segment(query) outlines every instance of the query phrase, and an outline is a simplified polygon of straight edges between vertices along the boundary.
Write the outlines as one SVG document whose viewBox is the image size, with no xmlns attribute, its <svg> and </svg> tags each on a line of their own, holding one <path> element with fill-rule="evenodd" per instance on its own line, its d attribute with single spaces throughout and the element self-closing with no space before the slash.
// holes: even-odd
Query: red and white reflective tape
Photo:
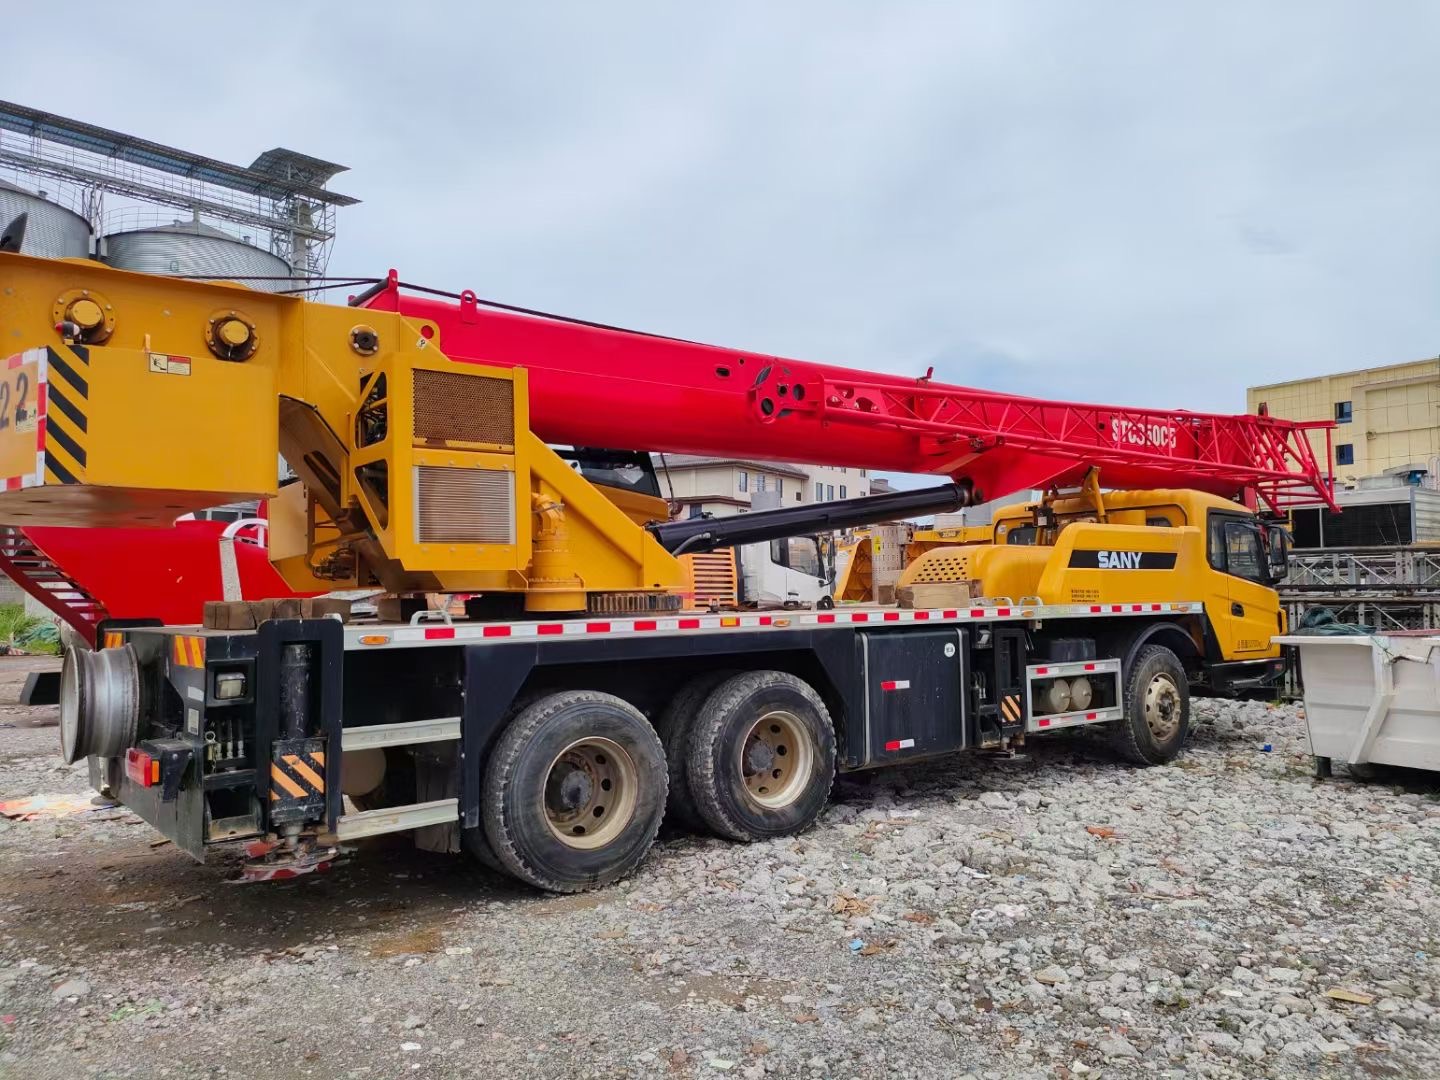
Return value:
<svg viewBox="0 0 1440 1080">
<path fill-rule="evenodd" d="M 908 739 L 894 740 L 886 742 L 884 746 L 885 751 L 892 752 L 915 747 L 915 741 L 912 737 Z"/>
<path fill-rule="evenodd" d="M 962 624 L 1000 619 L 1067 619 L 1107 617 L 1113 614 L 1197 613 L 1203 610 L 1201 602 L 1106 605 L 1049 605 L 917 610 L 873 609 L 769 614 L 705 615 L 677 615 L 649 618 L 578 619 L 497 623 L 459 622 L 452 624 L 357 624 L 345 627 L 347 648 L 411 647 L 511 639 L 563 638 L 654 633 L 663 634 L 840 626 L 924 623 Z"/>
<path fill-rule="evenodd" d="M 886 692 L 893 691 L 906 690 L 910 689 L 911 684 L 909 680 L 886 680 L 881 682 L 880 686 L 881 690 Z"/>
<path fill-rule="evenodd" d="M 1027 667 L 1027 671 L 1030 677 L 1054 677 L 1112 673 L 1119 672 L 1119 661 L 1114 659 L 1105 660 L 1055 662 Z"/>
</svg>

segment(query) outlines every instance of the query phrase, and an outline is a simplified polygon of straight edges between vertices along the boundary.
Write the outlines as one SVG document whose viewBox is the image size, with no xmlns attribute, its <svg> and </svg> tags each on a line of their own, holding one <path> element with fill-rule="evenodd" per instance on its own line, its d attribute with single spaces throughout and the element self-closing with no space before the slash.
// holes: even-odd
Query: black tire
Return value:
<svg viewBox="0 0 1440 1080">
<path fill-rule="evenodd" d="M 698 811 L 688 783 L 688 749 L 695 718 L 704 702 L 718 685 L 733 675 L 733 671 L 705 672 L 693 678 L 680 689 L 658 716 L 655 727 L 666 753 L 668 776 L 668 793 L 666 819 L 669 824 L 691 832 L 709 831 Z"/>
<path fill-rule="evenodd" d="M 472 829 L 463 829 L 461 837 L 462 845 L 465 852 L 475 858 L 488 869 L 507 878 L 512 876 L 509 870 L 501 862 L 489 844 L 483 824 Z M 543 696 L 543 692 L 532 689 L 517 696 L 507 713 L 504 722 L 507 724 L 526 708 Z M 470 606 L 467 600 L 467 612 Z"/>
<path fill-rule="evenodd" d="M 500 861 L 490 846 L 482 825 L 481 827 L 462 830 L 462 845 L 465 852 L 473 857 L 489 870 L 507 877 L 511 876 L 510 872 Z"/>
<path fill-rule="evenodd" d="M 482 820 L 488 845 L 507 873 L 542 890 L 569 893 L 608 885 L 626 876 L 639 865 L 654 841 L 666 808 L 667 773 L 663 747 L 651 726 L 637 709 L 615 696 L 593 691 L 567 691 L 548 694 L 521 710 L 502 733 L 485 769 L 482 791 Z M 563 755 L 582 754 L 617 771 L 613 799 L 632 799 L 628 811 L 596 803 L 596 831 L 585 833 L 591 821 L 586 807 L 600 797 L 592 774 L 572 767 L 566 775 L 576 777 L 589 802 L 570 808 L 584 815 L 566 823 L 576 839 L 562 839 L 552 809 L 568 788 L 554 782 Z M 610 828 L 616 832 L 597 847 L 577 847 Z M 618 757 L 606 748 L 614 746 L 624 753 Z M 609 819 L 601 812 L 616 809 Z"/>
<path fill-rule="evenodd" d="M 1120 756 L 1136 765 L 1147 766 L 1165 764 L 1178 756 L 1187 738 L 1190 719 L 1190 697 L 1188 680 L 1183 664 L 1171 650 L 1159 645 L 1145 645 L 1139 649 L 1123 679 L 1124 717 L 1113 725 L 1112 744 Z M 1153 694 L 1150 704 L 1152 711 L 1147 718 L 1147 695 Z"/>
<path fill-rule="evenodd" d="M 701 706 L 692 726 L 686 776 L 696 809 L 707 826 L 718 835 L 738 841 L 754 841 L 798 833 L 813 824 L 827 803 L 835 772 L 835 735 L 830 715 L 819 695 L 801 679 L 780 671 L 761 671 L 735 675 L 717 686 Z M 800 762 L 776 797 L 789 790 L 783 805 L 764 805 L 750 783 L 784 758 Z M 742 756 L 750 750 L 752 731 L 768 712 L 784 717 L 772 727 L 781 727 L 788 732 L 775 738 L 783 740 L 758 752 L 766 759 L 761 769 L 754 758 L 742 764 Z M 801 754 L 784 742 L 805 739 Z M 747 775 L 745 764 L 753 766 Z"/>
</svg>

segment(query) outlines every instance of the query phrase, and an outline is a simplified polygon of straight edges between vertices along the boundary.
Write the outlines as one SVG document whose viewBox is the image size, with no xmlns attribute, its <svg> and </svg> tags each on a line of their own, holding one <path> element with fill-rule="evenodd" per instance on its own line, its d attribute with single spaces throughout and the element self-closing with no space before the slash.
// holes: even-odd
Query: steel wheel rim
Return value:
<svg viewBox="0 0 1440 1080">
<path fill-rule="evenodd" d="M 80 694 L 78 664 L 80 660 L 72 654 L 72 650 L 67 650 L 61 672 L 60 697 L 60 732 L 62 757 L 68 764 L 79 760 L 77 752 L 81 740 L 80 725 Z"/>
<path fill-rule="evenodd" d="M 1173 737 L 1180 725 L 1182 703 L 1178 686 L 1169 674 L 1159 673 L 1150 680 L 1144 695 L 1144 713 L 1147 726 L 1156 742 L 1164 742 Z"/>
<path fill-rule="evenodd" d="M 814 766 L 815 751 L 804 724 L 791 712 L 776 709 L 761 716 L 751 727 L 741 744 L 739 767 L 748 798 L 765 809 L 781 809 L 795 802 L 807 786 Z"/>
<path fill-rule="evenodd" d="M 594 850 L 613 842 L 633 819 L 638 796 L 639 772 L 631 755 L 615 741 L 599 737 L 577 739 L 565 747 L 552 761 L 547 771 L 542 798 L 547 825 L 554 837 L 567 846 L 579 850 Z"/>
</svg>

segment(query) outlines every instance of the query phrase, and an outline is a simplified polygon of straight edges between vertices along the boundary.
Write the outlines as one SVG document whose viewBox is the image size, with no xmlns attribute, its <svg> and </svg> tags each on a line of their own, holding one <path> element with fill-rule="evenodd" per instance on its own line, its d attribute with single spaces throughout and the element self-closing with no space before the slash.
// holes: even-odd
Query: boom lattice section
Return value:
<svg viewBox="0 0 1440 1080">
<path fill-rule="evenodd" d="M 1114 488 L 1186 487 L 1265 503 L 1278 511 L 1300 502 L 1334 504 L 1328 466 L 1328 422 L 1300 423 L 1262 416 L 1116 407 L 1021 397 L 909 378 L 727 349 L 533 312 L 496 309 L 467 291 L 448 301 L 415 294 L 394 274 L 356 301 L 363 306 L 398 311 L 424 323 L 450 358 L 529 369 L 531 426 L 551 443 L 787 461 L 969 478 L 982 493 L 998 497 L 1028 488 L 1078 483 L 1092 465 L 1101 467 L 1103 485 Z M 1312 447 L 1311 433 L 1325 431 L 1325 467 Z"/>
<path fill-rule="evenodd" d="M 920 471 L 972 477 L 983 489 L 999 493 L 1046 484 L 1079 483 L 1089 467 L 1100 466 L 1107 487 L 1190 487 L 1226 495 L 1247 488 L 1277 512 L 1300 503 L 1334 505 L 1330 475 L 1319 463 L 1307 432 L 1325 431 L 1327 451 L 1329 422 L 1301 423 L 1254 415 L 1227 415 L 1100 406 L 1003 395 L 940 385 L 901 387 L 879 382 L 825 378 L 801 399 L 818 399 L 823 423 L 885 427 L 917 437 Z M 763 391 L 756 406 L 765 414 Z M 789 388 L 792 410 L 796 387 Z"/>
</svg>

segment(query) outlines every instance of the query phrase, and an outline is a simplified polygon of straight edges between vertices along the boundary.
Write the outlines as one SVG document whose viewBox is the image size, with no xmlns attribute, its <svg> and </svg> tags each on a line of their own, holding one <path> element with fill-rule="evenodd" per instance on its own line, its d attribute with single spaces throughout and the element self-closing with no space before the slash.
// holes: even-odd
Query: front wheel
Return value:
<svg viewBox="0 0 1440 1080">
<path fill-rule="evenodd" d="M 1190 717 L 1189 683 L 1183 664 L 1171 650 L 1157 645 L 1145 645 L 1138 651 L 1124 679 L 1124 717 L 1115 725 L 1113 744 L 1120 755 L 1134 764 L 1145 766 L 1165 764 L 1178 755 L 1187 737 Z"/>
<path fill-rule="evenodd" d="M 641 713 L 623 699 L 590 690 L 550 693 L 522 709 L 503 731 L 485 770 L 482 801 L 483 826 L 491 850 L 508 873 L 539 888 L 555 892 L 576 892 L 613 883 L 635 869 L 652 846 L 666 807 L 667 764 L 659 738 Z"/>
</svg>

